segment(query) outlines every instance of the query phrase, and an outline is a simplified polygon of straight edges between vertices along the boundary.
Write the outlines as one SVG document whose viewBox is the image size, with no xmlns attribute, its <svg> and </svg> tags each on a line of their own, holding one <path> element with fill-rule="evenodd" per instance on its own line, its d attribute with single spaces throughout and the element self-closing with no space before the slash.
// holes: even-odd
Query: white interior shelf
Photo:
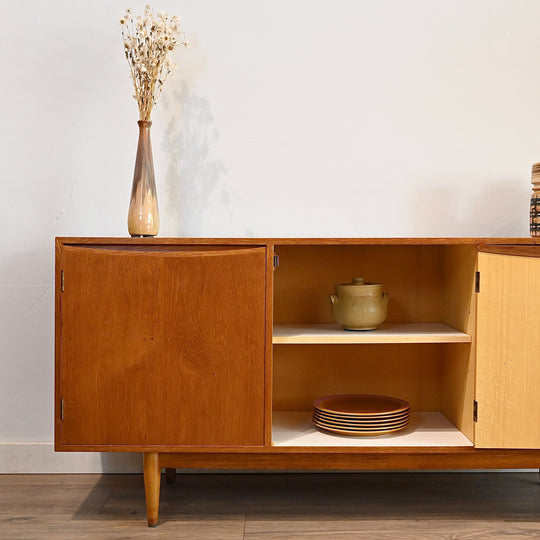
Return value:
<svg viewBox="0 0 540 540">
<path fill-rule="evenodd" d="M 368 344 L 391 343 L 471 343 L 471 336 L 442 323 L 411 323 L 393 324 L 389 323 L 382 325 L 375 330 L 361 331 L 349 331 L 336 324 L 275 324 L 273 328 L 273 344 L 348 344 L 361 343 Z"/>
<path fill-rule="evenodd" d="M 306 447 L 450 447 L 474 446 L 472 442 L 439 412 L 420 412 L 412 413 L 407 427 L 403 430 L 385 435 L 371 436 L 353 436 L 333 434 L 316 429 L 312 424 L 312 411 L 273 411 L 272 437 L 274 446 Z"/>
</svg>

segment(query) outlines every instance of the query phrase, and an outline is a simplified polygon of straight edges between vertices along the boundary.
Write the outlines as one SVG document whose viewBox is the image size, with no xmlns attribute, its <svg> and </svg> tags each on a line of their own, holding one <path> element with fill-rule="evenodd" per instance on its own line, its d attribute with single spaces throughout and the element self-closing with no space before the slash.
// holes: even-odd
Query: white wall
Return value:
<svg viewBox="0 0 540 540">
<path fill-rule="evenodd" d="M 153 7 L 181 15 L 193 46 L 177 56 L 182 68 L 168 84 L 153 116 L 152 134 L 162 223 L 160 236 L 527 236 L 531 163 L 540 160 L 540 3 L 536 0 L 271 0 L 164 0 Z M 123 1 L 0 1 L 3 31 L 0 35 L 2 126 L 1 140 L 0 379 L 0 471 L 118 470 L 119 462 L 104 456 L 53 454 L 53 241 L 55 236 L 124 236 L 137 138 L 137 112 L 122 48 L 118 20 L 128 5 Z M 141 13 L 143 1 L 130 6 Z"/>
</svg>

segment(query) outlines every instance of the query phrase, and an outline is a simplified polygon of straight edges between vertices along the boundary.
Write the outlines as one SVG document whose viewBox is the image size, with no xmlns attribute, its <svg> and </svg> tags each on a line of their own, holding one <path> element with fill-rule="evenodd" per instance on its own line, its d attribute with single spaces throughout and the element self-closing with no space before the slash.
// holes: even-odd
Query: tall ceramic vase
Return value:
<svg viewBox="0 0 540 540">
<path fill-rule="evenodd" d="M 159 225 L 159 218 L 151 142 L 150 135 L 150 129 L 152 121 L 138 121 L 139 129 L 139 136 L 128 218 L 128 230 L 130 235 L 134 237 L 145 236 L 151 237 L 158 235 Z"/>
</svg>

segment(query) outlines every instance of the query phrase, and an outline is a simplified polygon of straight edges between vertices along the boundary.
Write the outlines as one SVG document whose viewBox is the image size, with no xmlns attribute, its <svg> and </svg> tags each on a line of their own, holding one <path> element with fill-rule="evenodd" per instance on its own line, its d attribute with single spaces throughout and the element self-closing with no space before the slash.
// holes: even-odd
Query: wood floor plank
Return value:
<svg viewBox="0 0 540 540">
<path fill-rule="evenodd" d="M 12 540 L 75 540 L 88 539 L 105 540 L 128 539 L 133 540 L 163 538 L 172 539 L 179 538 L 189 540 L 242 540 L 244 536 L 245 519 L 223 520 L 160 520 L 159 526 L 154 528 L 148 528 L 145 516 L 134 518 L 127 517 L 111 519 L 102 516 L 98 519 L 82 518 L 72 519 L 68 516 L 63 516 L 56 514 L 48 518 L 44 515 L 36 516 L 15 516 L 11 518 L 0 518 L 0 537 Z"/>
<path fill-rule="evenodd" d="M 328 521 L 317 520 L 309 521 L 248 521 L 246 525 L 245 540 L 349 540 L 358 539 L 381 540 L 393 539 L 408 540 L 501 540 L 534 539 L 540 538 L 540 523 L 534 523 L 483 521 L 479 522 L 475 521 L 465 522 L 453 520 L 368 520 L 364 521 L 352 520 Z"/>
<path fill-rule="evenodd" d="M 28 515 L 51 514 L 66 514 L 80 512 L 87 514 L 98 514 L 110 493 L 111 487 L 97 485 L 89 487 L 81 486 L 20 485 L 10 486 L 5 484 L 0 486 L 0 516 L 22 513 Z"/>
<path fill-rule="evenodd" d="M 7 485 L 11 486 L 18 485 L 77 485 L 81 486 L 90 485 L 107 482 L 108 477 L 110 482 L 117 482 L 113 479 L 118 475 L 81 474 L 0 474 L 0 485 Z M 133 477 L 137 475 L 125 475 L 125 477 Z"/>
</svg>

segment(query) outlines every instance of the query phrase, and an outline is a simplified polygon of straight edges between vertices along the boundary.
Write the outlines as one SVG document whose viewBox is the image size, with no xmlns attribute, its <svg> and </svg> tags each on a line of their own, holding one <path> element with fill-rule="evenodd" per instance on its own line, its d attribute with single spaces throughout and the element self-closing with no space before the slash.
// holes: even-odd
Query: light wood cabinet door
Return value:
<svg viewBox="0 0 540 540">
<path fill-rule="evenodd" d="M 57 320 L 57 398 L 62 401 L 63 419 L 57 419 L 56 441 L 59 450 L 64 445 L 101 446 L 196 445 L 215 446 L 262 446 L 264 429 L 264 392 L 266 247 L 250 247 L 174 246 L 167 249 L 134 247 L 62 246 L 59 252 L 58 271 L 63 271 L 63 292 L 59 291 L 59 314 Z"/>
<path fill-rule="evenodd" d="M 540 448 L 540 246 L 513 248 L 499 248 L 500 253 L 479 252 L 480 289 L 478 294 L 477 335 L 477 368 L 476 399 L 478 403 L 478 415 L 475 430 L 475 446 L 481 448 Z"/>
</svg>

